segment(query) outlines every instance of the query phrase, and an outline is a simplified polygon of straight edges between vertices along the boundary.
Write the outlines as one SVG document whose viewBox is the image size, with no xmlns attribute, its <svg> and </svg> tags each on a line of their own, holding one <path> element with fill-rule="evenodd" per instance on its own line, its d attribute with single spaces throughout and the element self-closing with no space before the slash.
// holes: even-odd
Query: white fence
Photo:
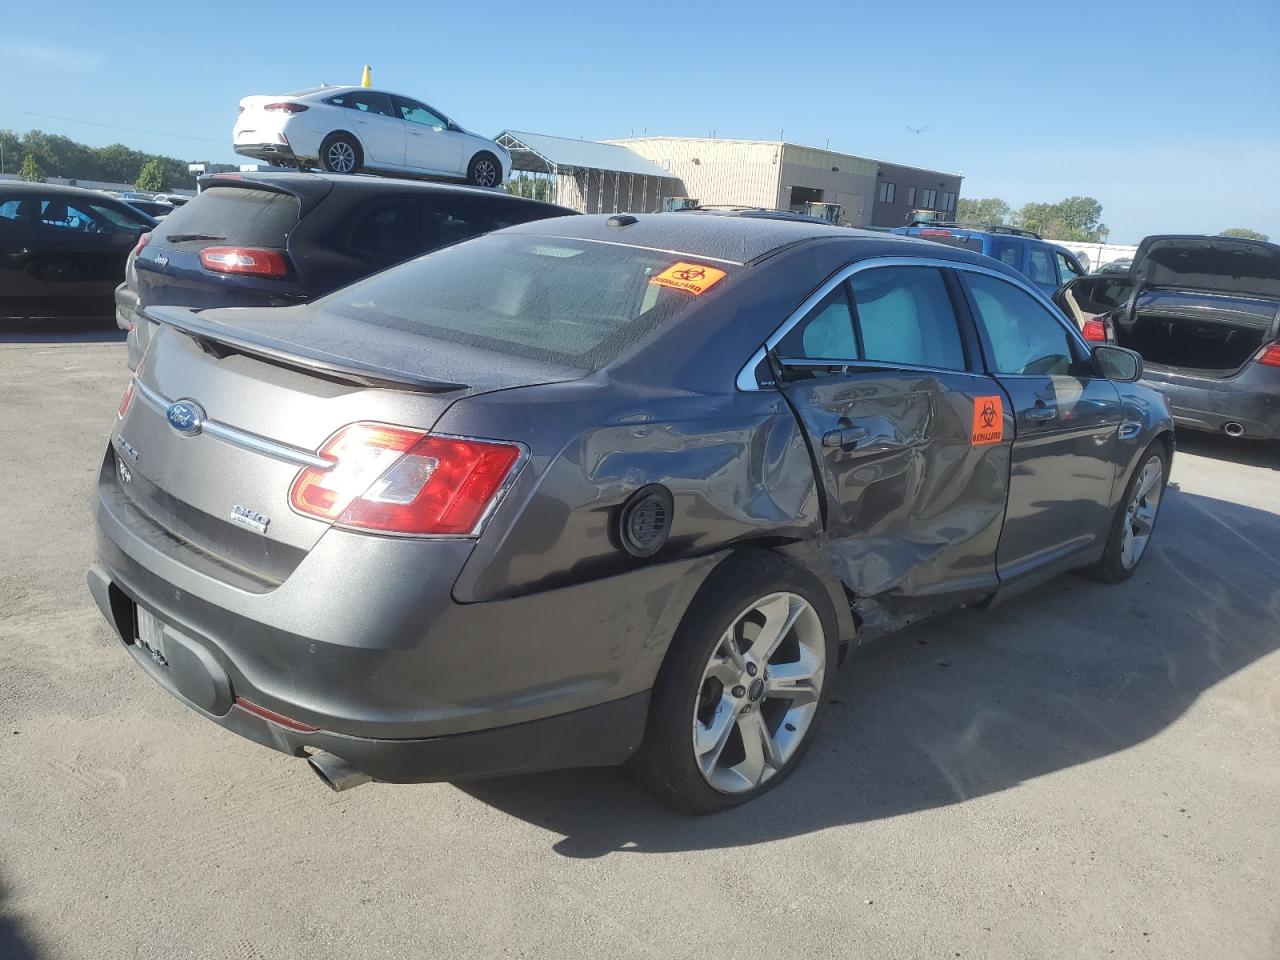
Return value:
<svg viewBox="0 0 1280 960">
<path fill-rule="evenodd" d="M 1100 266 L 1121 258 L 1133 258 L 1138 246 L 1134 245 L 1095 243 L 1084 243 L 1073 241 L 1064 241 L 1045 238 L 1047 242 L 1066 248 L 1076 255 L 1089 271 L 1095 270 Z"/>
</svg>

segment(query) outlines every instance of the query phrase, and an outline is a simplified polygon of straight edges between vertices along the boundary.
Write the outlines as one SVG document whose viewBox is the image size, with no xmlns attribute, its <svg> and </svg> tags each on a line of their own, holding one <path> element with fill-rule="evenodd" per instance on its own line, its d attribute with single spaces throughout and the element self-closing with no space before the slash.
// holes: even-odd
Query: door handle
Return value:
<svg viewBox="0 0 1280 960">
<path fill-rule="evenodd" d="M 846 426 L 831 430 L 823 434 L 822 441 L 824 447 L 832 448 L 836 447 L 845 448 L 851 448 L 869 436 L 868 428 Z"/>
<path fill-rule="evenodd" d="M 1026 417 L 1029 421 L 1037 424 L 1041 424 L 1049 422 L 1057 417 L 1058 413 L 1056 406 L 1049 406 L 1042 400 L 1037 400 L 1033 408 L 1027 412 Z"/>
</svg>

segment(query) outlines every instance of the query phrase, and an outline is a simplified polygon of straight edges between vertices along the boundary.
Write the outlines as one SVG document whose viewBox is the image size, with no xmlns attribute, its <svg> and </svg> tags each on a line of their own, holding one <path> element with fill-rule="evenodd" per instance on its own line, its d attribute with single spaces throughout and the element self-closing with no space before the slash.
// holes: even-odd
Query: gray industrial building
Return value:
<svg viewBox="0 0 1280 960">
<path fill-rule="evenodd" d="M 937 215 L 937 219 L 953 219 L 963 177 L 959 174 L 946 173 L 928 169 L 876 161 L 876 187 L 869 225 L 894 227 L 905 225 L 913 211 L 930 211 Z"/>
<path fill-rule="evenodd" d="M 806 209 L 807 203 L 839 204 L 843 211 L 837 221 L 854 227 L 870 224 L 876 186 L 877 162 L 838 152 L 785 142 L 673 137 L 641 137 L 605 141 L 629 149 L 652 162 L 682 182 L 687 195 L 706 205 L 736 205 L 795 210 Z"/>
</svg>

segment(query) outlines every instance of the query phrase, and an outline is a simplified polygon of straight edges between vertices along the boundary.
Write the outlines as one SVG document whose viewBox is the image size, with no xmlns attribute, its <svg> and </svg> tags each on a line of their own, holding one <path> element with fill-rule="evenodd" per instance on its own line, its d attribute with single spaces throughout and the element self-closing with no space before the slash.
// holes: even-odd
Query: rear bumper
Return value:
<svg viewBox="0 0 1280 960">
<path fill-rule="evenodd" d="M 649 690 L 594 706 L 522 723 L 451 735 L 393 739 L 345 735 L 324 730 L 297 731 L 235 705 L 230 678 L 200 640 L 165 626 L 167 661 L 163 666 L 132 639 L 132 599 L 113 583 L 104 567 L 96 564 L 87 574 L 90 592 L 132 657 L 145 672 L 187 706 L 230 731 L 265 746 L 299 758 L 320 750 L 339 756 L 356 769 L 382 782 L 415 783 L 523 773 L 580 766 L 614 765 L 623 762 L 639 744 L 647 718 Z"/>
<path fill-rule="evenodd" d="M 1175 423 L 1182 428 L 1222 433 L 1228 424 L 1238 424 L 1244 428 L 1244 436 L 1256 439 L 1280 439 L 1280 369 L 1251 362 L 1240 374 L 1222 379 L 1193 375 L 1169 368 L 1147 367 L 1143 382 L 1161 392 L 1167 398 Z"/>
<path fill-rule="evenodd" d="M 288 166 L 297 166 L 297 158 L 292 147 L 288 144 L 274 143 L 236 143 L 233 150 L 238 154 L 277 165 Z"/>
</svg>

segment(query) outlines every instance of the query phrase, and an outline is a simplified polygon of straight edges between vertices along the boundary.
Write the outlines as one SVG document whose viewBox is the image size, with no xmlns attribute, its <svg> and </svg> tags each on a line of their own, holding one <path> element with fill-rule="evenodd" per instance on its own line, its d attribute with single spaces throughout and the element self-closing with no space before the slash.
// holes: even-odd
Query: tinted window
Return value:
<svg viewBox="0 0 1280 960">
<path fill-rule="evenodd" d="M 427 251 L 508 226 L 544 218 L 543 209 L 515 202 L 507 203 L 444 202 L 427 204 L 424 213 L 421 250 Z"/>
<path fill-rule="evenodd" d="M 895 267 L 865 270 L 855 274 L 850 281 L 865 359 L 957 370 L 966 369 L 965 356 L 950 298 L 940 272 L 930 267 Z"/>
<path fill-rule="evenodd" d="M 1037 284 L 1057 285 L 1057 276 L 1048 250 L 1038 247 L 1032 247 L 1029 251 L 1027 271 L 1028 276 Z"/>
<path fill-rule="evenodd" d="M 11 199 L 0 202 L 0 220 L 14 221 L 22 219 L 22 201 L 19 199 Z"/>
<path fill-rule="evenodd" d="M 218 242 L 265 247 L 284 247 L 290 231 L 299 218 L 300 206 L 296 197 L 272 191 L 231 187 L 214 186 L 206 189 L 189 202 L 174 210 L 156 229 L 155 236 L 167 240 L 171 237 L 193 235 L 201 238 L 200 242 L 212 242 L 202 238 L 213 237 Z"/>
<path fill-rule="evenodd" d="M 1029 294 L 1010 283 L 985 275 L 965 272 L 965 278 L 971 292 L 979 323 L 985 334 L 995 372 L 1007 374 L 1050 375 L 1069 375 L 1073 357 L 1070 339 L 1062 323 Z"/>
<path fill-rule="evenodd" d="M 813 310 L 784 336 L 777 346 L 778 355 L 785 358 L 828 359 L 852 360 L 860 358 L 853 326 L 853 320 L 845 285 L 841 283 L 823 299 Z"/>
<path fill-rule="evenodd" d="M 368 113 L 390 117 L 397 116 L 392 108 L 391 100 L 387 95 L 370 91 L 353 91 L 328 98 L 325 102 L 333 105 Z"/>
<path fill-rule="evenodd" d="M 1003 240 L 996 240 L 993 245 L 993 256 L 997 259 L 1016 270 L 1020 270 L 1022 261 L 1022 246 L 1015 241 Z"/>
<path fill-rule="evenodd" d="M 39 201 L 38 226 L 44 229 L 57 232 L 80 233 L 103 235 L 127 233 L 135 235 L 141 231 L 139 222 L 126 214 L 109 206 L 85 202 L 78 199 L 69 202 L 59 196 Z"/>
<path fill-rule="evenodd" d="M 587 241 L 516 234 L 495 233 L 436 251 L 342 289 L 317 302 L 321 309 L 353 320 L 352 337 L 366 339 L 359 325 L 391 328 L 503 354 L 591 370 L 600 369 L 663 324 L 670 322 L 699 298 L 653 281 L 683 259 L 675 254 Z M 706 265 L 705 270 L 731 271 L 733 267 Z"/>
<path fill-rule="evenodd" d="M 409 122 L 432 126 L 447 127 L 446 120 L 427 109 L 422 103 L 395 96 L 394 103 L 400 117 Z"/>
<path fill-rule="evenodd" d="M 358 216 L 349 238 L 348 247 L 357 253 L 368 254 L 393 262 L 406 259 L 422 251 L 420 238 L 421 226 L 421 203 L 415 198 L 407 197 L 397 200 L 384 201 L 365 207 Z"/>
</svg>

